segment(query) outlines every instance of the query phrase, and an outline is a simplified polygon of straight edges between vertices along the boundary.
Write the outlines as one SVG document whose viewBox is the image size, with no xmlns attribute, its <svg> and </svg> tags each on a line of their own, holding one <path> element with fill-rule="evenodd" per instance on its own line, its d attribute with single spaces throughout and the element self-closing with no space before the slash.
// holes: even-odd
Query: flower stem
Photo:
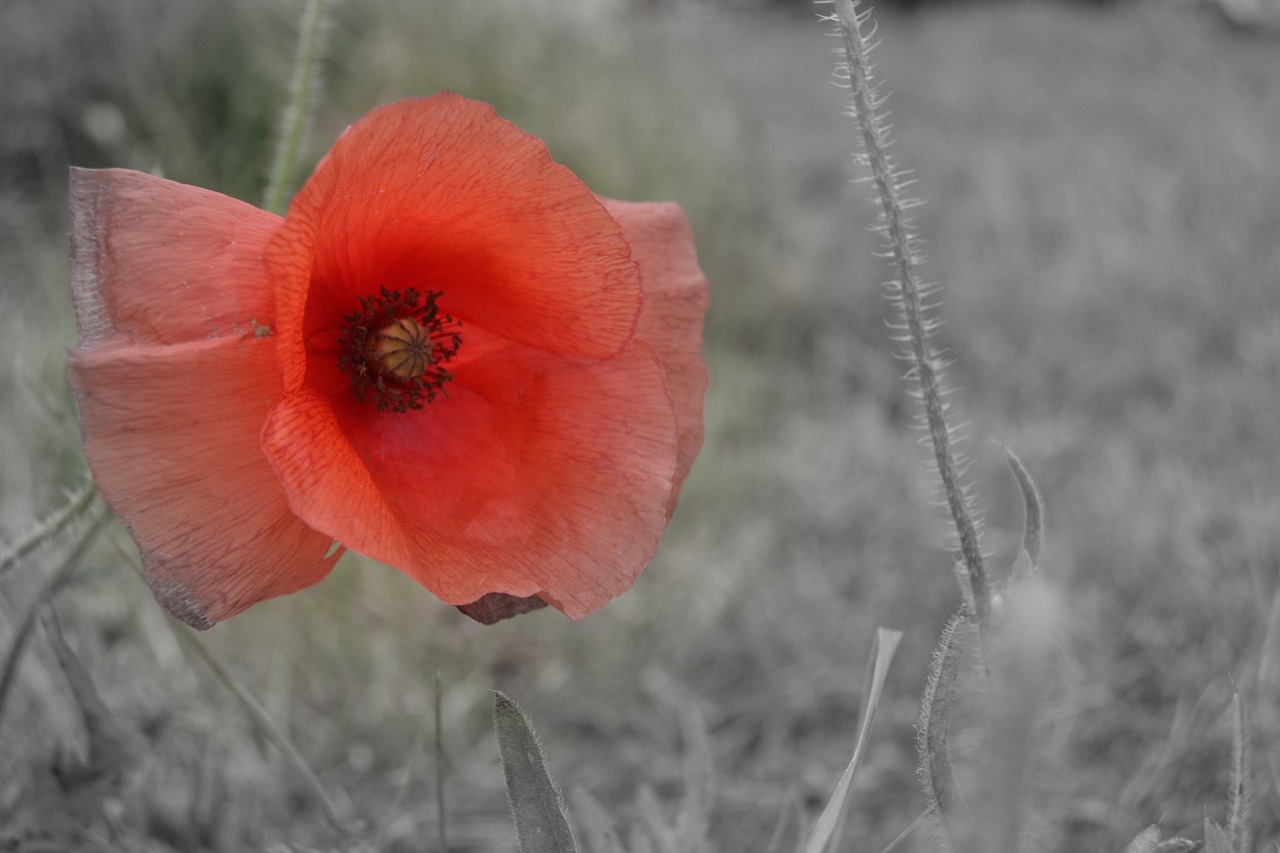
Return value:
<svg viewBox="0 0 1280 853">
<path fill-rule="evenodd" d="M 283 116 L 281 135 L 275 153 L 263 203 L 265 209 L 280 214 L 284 213 L 289 192 L 293 184 L 297 158 L 304 140 L 319 86 L 319 63 L 323 50 L 331 0 L 309 0 L 302 19 L 297 55 L 290 87 L 290 97 Z"/>
<path fill-rule="evenodd" d="M 885 239 L 896 279 L 886 284 L 905 321 L 898 327 L 910 349 L 904 355 L 912 365 L 911 374 L 918 382 L 937 470 L 955 527 L 979 626 L 986 627 L 989 609 L 989 595 L 978 530 L 964 486 L 960 482 L 960 464 L 952 444 L 953 432 L 948 420 L 941 374 L 946 362 L 930 347 L 929 336 L 938 322 L 926 316 L 925 297 L 931 288 L 921 284 L 916 270 L 922 259 L 917 238 L 907 211 L 920 202 L 902 198 L 902 191 L 908 184 L 903 171 L 896 169 L 887 154 L 887 126 L 878 110 L 884 103 L 872 81 L 868 55 L 873 44 L 874 26 L 863 32 L 871 12 L 858 12 L 857 0 L 834 0 L 847 58 L 847 79 L 852 95 L 852 109 L 862 137 L 862 160 L 870 167 L 882 208 L 877 230 Z"/>
</svg>

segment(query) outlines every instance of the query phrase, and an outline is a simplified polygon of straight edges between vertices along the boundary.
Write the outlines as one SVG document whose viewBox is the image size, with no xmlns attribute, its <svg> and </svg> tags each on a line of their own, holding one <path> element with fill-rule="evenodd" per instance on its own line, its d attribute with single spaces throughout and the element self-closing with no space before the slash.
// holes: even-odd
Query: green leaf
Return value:
<svg viewBox="0 0 1280 853">
<path fill-rule="evenodd" d="M 194 630 L 171 619 L 168 623 L 178 641 L 194 652 L 232 694 L 248 717 L 256 736 L 273 744 L 293 767 L 315 797 L 330 828 L 337 837 L 345 837 L 348 831 L 324 785 L 299 750 L 251 693 L 236 681 L 232 675 L 203 644 L 197 637 Z"/>
<path fill-rule="evenodd" d="M 515 823 L 521 853 L 580 853 L 580 847 L 569 823 L 563 799 L 547 770 L 545 754 L 528 718 L 515 702 L 500 692 L 495 692 L 494 722 L 506 783 L 507 792 Z"/>
<path fill-rule="evenodd" d="M 852 779 L 864 756 L 866 746 L 890 664 L 902 637 L 902 632 L 878 626 L 864 682 L 864 704 L 861 723 L 852 757 L 821 815 L 803 853 L 824 853 L 845 808 Z"/>
</svg>

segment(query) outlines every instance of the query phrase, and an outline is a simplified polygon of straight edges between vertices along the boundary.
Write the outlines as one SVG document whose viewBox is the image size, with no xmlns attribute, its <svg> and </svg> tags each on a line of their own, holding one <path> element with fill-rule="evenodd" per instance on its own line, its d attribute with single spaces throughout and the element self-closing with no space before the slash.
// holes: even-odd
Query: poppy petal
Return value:
<svg viewBox="0 0 1280 853">
<path fill-rule="evenodd" d="M 376 109 L 347 129 L 293 200 L 285 224 L 268 250 L 268 262 L 278 279 L 284 385 L 291 394 L 303 382 L 306 340 L 337 325 L 343 315 L 355 310 L 358 295 L 378 293 L 380 287 L 445 292 L 449 312 L 464 324 L 483 327 L 508 339 L 564 355 L 604 358 L 620 352 L 632 335 L 641 305 L 639 274 L 621 230 L 587 187 L 566 168 L 553 161 L 543 142 L 497 117 L 492 107 L 448 92 L 430 98 L 405 100 Z"/>
<path fill-rule="evenodd" d="M 680 430 L 676 469 L 667 513 L 672 513 L 681 487 L 704 441 L 703 405 L 709 378 L 702 352 L 702 325 L 709 302 L 709 286 L 699 266 L 692 231 L 680 206 L 672 203 L 641 203 L 602 199 L 607 211 L 620 223 L 641 271 L 644 295 L 644 304 L 635 337 L 652 345 L 662 361 Z"/>
<path fill-rule="evenodd" d="M 299 517 L 353 549 L 405 571 L 449 604 L 470 604 L 492 591 L 518 597 L 539 596 L 574 619 L 586 615 L 629 588 L 653 554 L 665 524 L 677 439 L 676 423 L 659 360 L 648 345 L 638 341 L 610 360 L 567 359 L 513 344 L 459 367 L 448 393 L 421 410 L 389 416 L 306 389 L 284 398 L 271 412 L 264 433 L 264 447 Z"/>
<path fill-rule="evenodd" d="M 72 350 L 69 368 L 81 415 L 85 452 L 102 496 L 127 524 L 140 550 L 147 580 L 159 601 L 184 622 L 201 629 L 239 613 L 256 602 L 312 585 L 327 575 L 339 555 L 326 556 L 332 539 L 308 527 L 292 513 L 273 471 L 260 450 L 260 428 L 279 388 L 279 372 L 269 338 L 226 338 L 161 347 L 101 347 Z"/>
<path fill-rule="evenodd" d="M 125 169 L 90 170 L 71 169 L 70 185 L 73 300 L 77 315 L 79 346 L 88 347 L 114 339 L 135 343 L 165 344 L 252 332 L 254 322 L 264 326 L 272 322 L 274 297 L 262 256 L 269 237 L 280 225 L 279 217 L 217 193 Z"/>
<path fill-rule="evenodd" d="M 546 607 L 547 603 L 544 599 L 534 596 L 520 598 L 500 593 L 488 593 L 470 604 L 457 605 L 458 610 L 473 620 L 482 624 L 489 625 Z"/>
</svg>

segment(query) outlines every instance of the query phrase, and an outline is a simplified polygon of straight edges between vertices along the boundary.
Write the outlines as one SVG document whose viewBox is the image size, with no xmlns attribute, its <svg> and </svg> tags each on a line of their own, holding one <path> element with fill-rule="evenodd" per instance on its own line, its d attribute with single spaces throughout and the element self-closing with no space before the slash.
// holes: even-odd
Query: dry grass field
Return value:
<svg viewBox="0 0 1280 853">
<path fill-rule="evenodd" d="M 342 127 L 379 103 L 447 88 L 492 103 L 604 196 L 680 201 L 690 217 L 709 281 L 707 440 L 658 558 L 631 592 L 578 624 L 548 609 L 488 628 L 474 624 L 397 572 L 350 554 L 319 587 L 265 603 L 197 638 L 161 612 L 136 572 L 136 549 L 114 521 L 42 612 L 0 705 L 0 850 L 439 850 L 441 794 L 448 851 L 516 850 L 490 718 L 493 688 L 515 697 L 536 723 L 575 816 L 603 805 L 629 852 L 798 851 L 854 747 L 863 670 L 877 624 L 904 631 L 865 763 L 855 779 L 840 850 L 881 851 L 923 811 L 913 732 L 935 639 L 960 601 L 901 363 L 891 358 L 870 194 L 850 158 L 855 135 L 831 76 L 837 42 L 815 15 L 678 3 L 651 13 L 591 3 L 338 2 L 308 156 L 318 158 Z M 880 12 L 879 74 L 889 82 L 898 160 L 916 171 L 930 275 L 946 285 L 939 342 L 949 349 L 996 576 L 1014 561 L 1022 506 L 995 439 L 1015 449 L 1036 479 L 1048 510 L 1045 576 L 1053 591 L 1056 652 L 1036 720 L 1025 786 L 1030 851 L 1120 851 L 1145 826 L 1199 840 L 1205 818 L 1227 820 L 1232 690 L 1239 688 L 1251 723 L 1254 849 L 1275 851 L 1280 828 L 1280 42 L 1181 3 L 1136 0 L 1109 7 L 1042 2 L 959 4 Z M 243 0 L 4 0 L 0 27 L 0 539 L 15 542 L 85 478 L 64 364 L 74 331 L 67 285 L 66 166 L 137 168 L 259 202 L 302 3 Z M 0 655 L 11 657 L 22 620 L 69 548 L 66 534 L 0 575 Z M 121 747 L 110 774 L 71 781 L 56 769 L 87 748 L 86 718 Z M 318 779 L 349 836 L 336 835 L 314 790 L 269 732 L 287 738 Z M 961 781 L 986 747 L 962 714 L 952 737 Z M 84 668 L 80 680 L 59 659 L 60 636 Z M 931 849 L 927 824 L 896 849 Z M 254 698 L 273 728 L 249 713 L 237 690 Z M 85 715 L 86 678 L 103 704 Z"/>
</svg>

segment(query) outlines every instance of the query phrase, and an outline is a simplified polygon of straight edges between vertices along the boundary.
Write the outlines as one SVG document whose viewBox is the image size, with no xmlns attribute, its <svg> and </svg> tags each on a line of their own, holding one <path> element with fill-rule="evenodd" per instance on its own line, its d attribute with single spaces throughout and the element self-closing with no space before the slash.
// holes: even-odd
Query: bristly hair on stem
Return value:
<svg viewBox="0 0 1280 853">
<path fill-rule="evenodd" d="M 298 157 L 301 151 L 320 88 L 320 61 L 323 54 L 328 30 L 332 0 L 309 0 L 301 22 L 297 55 L 289 92 L 289 99 L 282 117 L 280 132 L 262 205 L 264 209 L 283 215 L 294 179 Z"/>
<path fill-rule="evenodd" d="M 837 68 L 837 76 L 849 86 L 851 115 L 859 130 L 858 164 L 869 166 L 881 208 L 875 230 L 884 239 L 884 253 L 895 275 L 884 287 L 901 317 L 890 323 L 895 342 L 903 345 L 898 355 L 911 365 L 907 376 L 918 384 L 913 393 L 923 401 L 923 419 L 933 450 L 933 464 L 941 483 L 944 499 L 954 523 L 960 553 L 969 587 L 965 598 L 972 601 L 977 625 L 985 631 L 990 607 L 990 595 L 980 540 L 980 519 L 967 486 L 961 482 L 968 463 L 957 448 L 960 439 L 953 409 L 945 399 L 949 391 L 943 375 L 948 364 L 943 351 L 933 348 L 930 338 L 941 322 L 933 313 L 938 285 L 921 282 L 919 267 L 923 264 L 922 242 L 916 231 L 910 211 L 922 202 L 904 195 L 912 182 L 909 172 L 899 168 L 888 154 L 888 126 L 883 108 L 885 101 L 873 79 L 868 54 L 875 45 L 876 29 L 869 10 L 860 11 L 858 0 L 832 0 L 836 13 L 828 17 L 838 24 L 843 41 L 844 58 Z"/>
</svg>

